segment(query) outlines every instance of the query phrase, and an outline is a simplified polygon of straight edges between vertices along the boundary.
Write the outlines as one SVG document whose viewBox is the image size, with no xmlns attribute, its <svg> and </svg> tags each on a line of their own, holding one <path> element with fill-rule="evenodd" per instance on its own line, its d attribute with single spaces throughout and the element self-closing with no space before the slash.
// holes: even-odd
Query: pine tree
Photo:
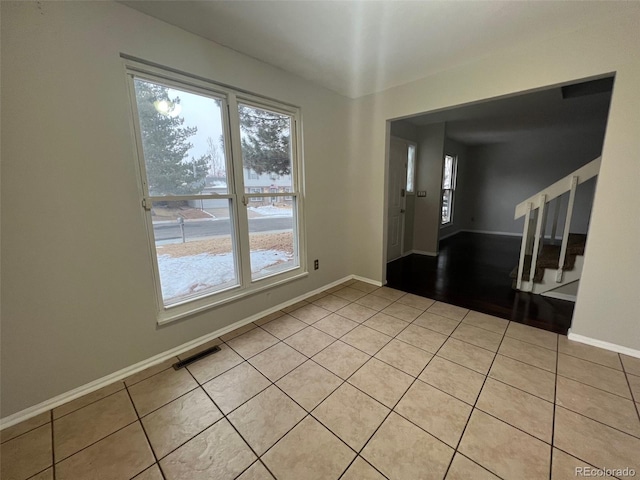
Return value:
<svg viewBox="0 0 640 480">
<path fill-rule="evenodd" d="M 285 115 L 240 104 L 239 109 L 240 123 L 242 131 L 242 153 L 244 166 L 252 169 L 259 174 L 269 173 L 279 175 L 291 175 L 290 128 L 290 117 Z"/>
<path fill-rule="evenodd" d="M 138 111 L 149 191 L 151 196 L 178 195 L 186 195 L 198 193 L 204 188 L 210 158 L 206 155 L 196 158 L 187 159 L 189 150 L 194 146 L 188 141 L 197 131 L 197 127 L 184 127 L 184 118 L 166 113 L 160 113 L 156 107 L 157 103 L 164 101 L 171 106 L 179 105 L 180 97 L 170 98 L 168 88 L 141 80 L 136 79 L 135 87 Z"/>
</svg>

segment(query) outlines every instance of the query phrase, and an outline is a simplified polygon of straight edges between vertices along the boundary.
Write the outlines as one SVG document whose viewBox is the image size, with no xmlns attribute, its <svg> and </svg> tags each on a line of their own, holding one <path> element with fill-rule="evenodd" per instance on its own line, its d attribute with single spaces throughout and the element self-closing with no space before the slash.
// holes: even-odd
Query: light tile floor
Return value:
<svg viewBox="0 0 640 480">
<path fill-rule="evenodd" d="M 351 281 L 239 329 L 180 356 L 184 358 L 212 345 L 220 345 L 221 351 L 177 372 L 171 368 L 174 358 L 1 432 L 1 478 L 6 480 L 161 479 L 320 479 L 558 479 L 575 478 L 575 468 L 634 469 L 640 476 L 640 360 L 570 341 L 565 337 L 399 291 Z"/>
</svg>

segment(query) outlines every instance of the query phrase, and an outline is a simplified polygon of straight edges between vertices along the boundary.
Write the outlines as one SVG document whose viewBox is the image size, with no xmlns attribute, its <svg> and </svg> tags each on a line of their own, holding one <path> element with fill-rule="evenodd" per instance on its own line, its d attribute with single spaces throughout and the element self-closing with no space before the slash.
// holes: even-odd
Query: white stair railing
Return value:
<svg viewBox="0 0 640 480">
<path fill-rule="evenodd" d="M 556 283 L 562 282 L 571 222 L 573 211 L 577 186 L 598 175 L 601 162 L 601 156 L 592 161 L 517 205 L 515 209 L 515 220 L 524 215 L 525 219 L 516 282 L 516 289 L 526 291 L 532 291 L 538 255 L 544 242 L 545 227 L 547 220 L 547 205 L 551 200 L 556 200 L 551 236 L 553 242 L 555 242 L 560 210 L 560 197 L 569 191 L 569 197 L 556 276 Z M 530 253 L 531 263 L 528 278 L 523 281 L 525 260 Z M 532 237 L 534 214 L 536 221 L 535 231 Z"/>
</svg>

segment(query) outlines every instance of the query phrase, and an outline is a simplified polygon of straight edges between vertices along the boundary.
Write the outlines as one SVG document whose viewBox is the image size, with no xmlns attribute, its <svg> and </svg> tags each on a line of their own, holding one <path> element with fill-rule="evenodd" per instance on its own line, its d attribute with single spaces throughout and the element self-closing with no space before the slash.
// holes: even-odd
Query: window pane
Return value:
<svg viewBox="0 0 640 480">
<path fill-rule="evenodd" d="M 451 222 L 451 208 L 452 190 L 445 190 L 443 191 L 442 214 L 442 224 L 445 224 Z"/>
<path fill-rule="evenodd" d="M 292 175 L 291 130 L 291 116 L 244 104 L 239 104 L 239 112 L 245 193 L 253 193 L 253 189 L 261 189 L 259 193 L 265 192 L 284 191 L 284 187 L 293 188 Z"/>
<path fill-rule="evenodd" d="M 166 306 L 238 285 L 238 276 L 231 221 L 231 201 L 227 199 L 219 200 L 194 200 L 179 202 L 154 202 L 151 211 L 163 301 Z"/>
<path fill-rule="evenodd" d="M 299 265 L 295 236 L 295 199 L 291 197 L 273 197 L 277 200 L 272 202 L 272 197 L 253 197 L 249 208 L 248 206 L 250 250 L 252 280 L 254 280 L 293 268 Z"/>
<path fill-rule="evenodd" d="M 135 89 L 148 188 L 150 196 L 214 194 L 228 193 L 227 172 L 223 132 L 222 107 L 220 100 L 135 78 Z"/>
<path fill-rule="evenodd" d="M 409 194 L 414 192 L 415 166 L 415 159 L 416 147 L 413 145 L 408 145 L 407 171 L 407 177 L 406 190 Z"/>
<path fill-rule="evenodd" d="M 453 157 L 446 155 L 445 158 L 443 172 L 443 189 L 449 189 L 453 188 Z"/>
</svg>

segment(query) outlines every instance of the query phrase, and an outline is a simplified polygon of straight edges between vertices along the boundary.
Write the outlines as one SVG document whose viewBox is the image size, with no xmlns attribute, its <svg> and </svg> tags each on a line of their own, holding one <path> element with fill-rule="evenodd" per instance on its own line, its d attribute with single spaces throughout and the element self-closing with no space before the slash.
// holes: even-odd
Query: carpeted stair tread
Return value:
<svg viewBox="0 0 640 480">
<path fill-rule="evenodd" d="M 574 234 L 570 233 L 569 236 L 567 246 L 567 255 L 584 255 L 585 248 L 586 242 L 586 234 Z"/>
<path fill-rule="evenodd" d="M 553 269 L 557 269 L 559 261 L 561 245 L 543 245 L 538 256 L 533 282 L 541 282 L 544 276 L 544 271 L 546 268 Z M 565 257 L 564 268 L 565 271 L 571 270 L 575 267 L 576 255 L 584 255 L 586 239 L 586 235 L 582 234 L 569 234 L 567 246 L 567 252 Z M 532 255 L 526 255 L 523 270 L 523 280 L 528 281 L 531 267 Z M 516 266 L 511 272 L 510 277 L 517 280 L 518 267 Z"/>
</svg>

